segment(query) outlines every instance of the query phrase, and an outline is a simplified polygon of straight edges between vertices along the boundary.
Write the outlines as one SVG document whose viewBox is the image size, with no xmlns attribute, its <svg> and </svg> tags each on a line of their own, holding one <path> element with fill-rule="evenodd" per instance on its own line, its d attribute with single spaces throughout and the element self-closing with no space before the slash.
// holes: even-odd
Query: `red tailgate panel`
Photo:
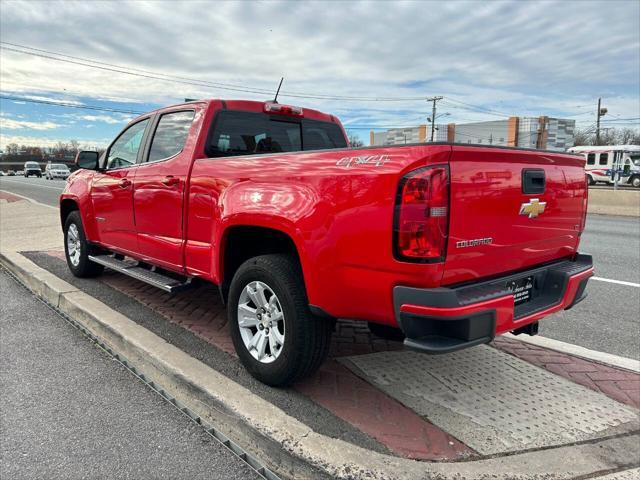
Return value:
<svg viewBox="0 0 640 480">
<path fill-rule="evenodd" d="M 450 164 L 451 179 L 450 224 L 443 284 L 448 285 L 504 274 L 572 255 L 577 250 L 585 190 L 584 160 L 577 156 L 539 151 L 469 147 L 454 147 Z M 545 192 L 537 194 L 523 194 L 522 173 L 524 169 L 543 169 L 546 177 Z M 520 214 L 521 207 L 534 199 L 546 203 L 544 212 L 533 218 Z M 467 246 L 458 242 L 480 240 Z"/>
</svg>

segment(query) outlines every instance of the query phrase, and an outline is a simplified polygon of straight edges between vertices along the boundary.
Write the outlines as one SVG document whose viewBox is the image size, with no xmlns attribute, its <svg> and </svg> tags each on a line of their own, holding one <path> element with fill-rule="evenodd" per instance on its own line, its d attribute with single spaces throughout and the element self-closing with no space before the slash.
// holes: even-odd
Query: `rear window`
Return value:
<svg viewBox="0 0 640 480">
<path fill-rule="evenodd" d="M 347 144 L 341 129 L 337 124 L 312 120 L 275 116 L 258 113 L 231 111 L 223 111 L 218 114 L 208 141 L 207 154 L 212 157 L 300 151 L 325 149 L 346 148 Z"/>
<path fill-rule="evenodd" d="M 25 164 L 25 168 L 39 168 L 39 167 L 38 163 L 34 162 L 26 162 Z"/>
<path fill-rule="evenodd" d="M 61 164 L 52 164 L 50 167 L 50 169 L 61 170 L 66 170 L 68 169 L 67 165 Z"/>
</svg>

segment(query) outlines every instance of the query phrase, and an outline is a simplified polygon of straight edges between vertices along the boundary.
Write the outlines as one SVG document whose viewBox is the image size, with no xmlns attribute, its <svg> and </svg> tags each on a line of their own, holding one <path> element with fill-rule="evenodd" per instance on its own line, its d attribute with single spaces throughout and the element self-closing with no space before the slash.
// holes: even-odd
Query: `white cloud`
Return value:
<svg viewBox="0 0 640 480">
<path fill-rule="evenodd" d="M 26 136 L 14 135 L 7 135 L 3 133 L 0 133 L 0 148 L 5 149 L 8 144 L 14 143 L 20 145 L 43 147 L 53 147 L 59 142 L 68 143 L 70 138 L 52 137 Z M 109 139 L 85 139 L 80 140 L 81 148 L 91 148 L 95 147 L 104 148 L 110 143 Z"/>
<path fill-rule="evenodd" d="M 594 103 L 602 95 L 611 112 L 624 118 L 639 116 L 640 104 L 637 86 L 640 81 L 640 1 L 579 2 L 456 2 L 357 2 L 232 2 L 202 3 L 198 2 L 66 3 L 42 2 L 4 3 L 1 21 L 3 40 L 135 68 L 208 81 L 249 86 L 274 91 L 280 76 L 286 76 L 281 101 L 335 113 L 350 124 L 399 125 L 423 123 L 430 106 L 424 101 L 385 102 L 363 101 L 354 102 L 286 97 L 288 92 L 330 95 L 413 97 L 439 95 L 510 114 L 567 116 L 584 112 L 576 106 Z M 188 98 L 222 97 L 266 100 L 271 94 L 239 92 L 218 87 L 178 83 L 90 68 L 2 50 L 0 70 L 4 84 L 17 92 L 62 92 L 67 98 L 90 97 L 97 99 L 169 104 Z M 497 115 L 445 100 L 439 106 L 440 112 L 449 112 L 451 121 L 470 121 L 501 118 Z M 94 25 L 97 17 L 102 25 L 77 42 L 77 25 Z M 574 117 L 589 122 L 589 115 Z"/>
<path fill-rule="evenodd" d="M 38 122 L 19 120 L 15 120 L 2 116 L 0 119 L 0 128 L 8 130 L 26 129 L 37 130 L 49 130 L 58 128 L 62 125 L 47 121 L 43 122 Z"/>
<path fill-rule="evenodd" d="M 110 124 L 122 124 L 127 122 L 123 122 L 122 118 L 118 118 L 107 115 L 82 115 L 77 118 L 87 121 L 96 122 L 100 122 Z"/>
<path fill-rule="evenodd" d="M 25 98 L 32 100 L 40 101 L 45 102 L 58 102 L 62 101 L 69 104 L 74 105 L 83 105 L 83 103 L 75 100 L 66 99 L 60 98 L 56 98 L 47 96 L 35 95 L 24 95 L 24 99 Z"/>
</svg>

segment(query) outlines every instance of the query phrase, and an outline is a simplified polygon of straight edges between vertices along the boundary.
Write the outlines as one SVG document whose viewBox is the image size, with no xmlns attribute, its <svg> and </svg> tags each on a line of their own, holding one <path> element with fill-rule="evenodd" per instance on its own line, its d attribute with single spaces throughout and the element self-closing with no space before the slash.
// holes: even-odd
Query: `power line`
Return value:
<svg viewBox="0 0 640 480">
<path fill-rule="evenodd" d="M 607 119 L 600 121 L 603 122 L 607 122 L 611 123 L 612 122 L 631 121 L 639 121 L 640 119 L 640 117 L 634 117 L 630 118 L 623 118 Z"/>
<path fill-rule="evenodd" d="M 499 116 L 507 117 L 508 118 L 514 116 L 514 115 L 503 112 L 498 111 L 484 107 L 467 103 L 450 97 L 446 97 L 444 101 L 447 102 L 453 102 L 459 104 L 464 105 L 472 109 L 489 113 Z"/>
<path fill-rule="evenodd" d="M 0 42 L 2 44 L 43 53 L 54 55 L 61 57 L 87 62 L 118 68 L 154 75 L 158 75 L 170 78 L 189 81 L 199 81 L 191 78 L 167 74 L 131 67 L 118 65 L 110 63 L 59 53 L 43 49 L 36 48 L 8 42 Z M 215 86 L 220 86 L 242 88 L 247 88 L 245 86 L 218 82 L 201 81 Z M 271 94 L 274 91 L 263 89 L 254 89 L 260 93 Z M 18 51 L 21 53 L 30 54 L 30 52 Z"/>
<path fill-rule="evenodd" d="M 140 115 L 147 112 L 131 110 L 120 109 L 83 104 L 77 104 L 59 101 L 34 99 L 9 95 L 0 93 L 0 99 L 19 102 L 42 104 L 64 107 L 92 110 L 103 111 L 115 113 L 120 113 Z M 345 130 L 366 129 L 407 129 L 416 128 L 416 125 L 406 126 L 380 125 L 362 125 L 354 126 L 344 125 Z"/>
<path fill-rule="evenodd" d="M 45 100 L 27 98 L 1 94 L 0 92 L 0 99 L 21 102 L 42 104 L 65 107 L 98 111 L 103 111 L 115 113 L 122 113 L 139 115 L 146 112 L 113 108 L 82 104 L 77 104 L 65 102 Z"/>
<path fill-rule="evenodd" d="M 180 83 L 203 87 L 212 87 L 223 90 L 264 95 L 271 95 L 273 91 L 259 88 L 200 80 L 144 70 L 64 54 L 7 42 L 0 42 L 0 49 L 47 59 L 111 72 L 174 83 Z M 359 101 L 400 102 L 425 100 L 427 97 L 368 97 L 310 94 L 299 92 L 286 92 L 282 91 L 281 96 L 322 100 Z"/>
</svg>

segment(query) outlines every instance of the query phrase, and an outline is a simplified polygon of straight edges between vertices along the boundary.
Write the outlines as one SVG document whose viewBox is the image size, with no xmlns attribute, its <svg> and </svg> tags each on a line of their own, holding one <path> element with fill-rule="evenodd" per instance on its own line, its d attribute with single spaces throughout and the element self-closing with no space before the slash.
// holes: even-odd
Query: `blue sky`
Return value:
<svg viewBox="0 0 640 480">
<path fill-rule="evenodd" d="M 17 2 L 0 2 L 0 88 L 2 95 L 135 112 L 142 112 L 189 98 L 239 98 L 266 100 L 281 76 L 286 76 L 280 101 L 337 114 L 349 130 L 368 142 L 369 129 L 424 124 L 431 107 L 423 98 L 437 94 L 446 97 L 438 106 L 443 122 L 495 120 L 514 115 L 573 117 L 583 129 L 593 125 L 598 96 L 609 110 L 603 125 L 640 127 L 640 1 L 522 2 L 247 2 Z M 0 149 L 10 142 L 43 146 L 75 139 L 88 146 L 105 146 L 134 114 L 55 106 L 2 99 L 0 103 Z"/>
</svg>

